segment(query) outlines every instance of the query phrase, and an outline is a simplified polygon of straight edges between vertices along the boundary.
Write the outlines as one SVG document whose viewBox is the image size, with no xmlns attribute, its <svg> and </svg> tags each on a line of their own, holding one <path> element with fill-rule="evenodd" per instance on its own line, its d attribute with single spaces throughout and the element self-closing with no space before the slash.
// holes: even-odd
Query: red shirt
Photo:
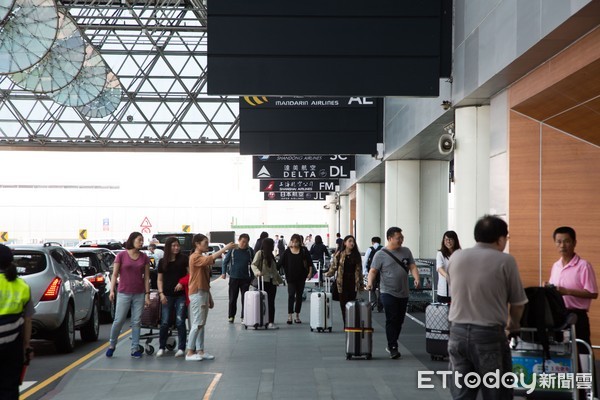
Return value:
<svg viewBox="0 0 600 400">
<path fill-rule="evenodd" d="M 150 262 L 148 256 L 144 253 L 140 251 L 138 259 L 134 260 L 129 256 L 128 251 L 123 251 L 118 254 L 115 260 L 114 264 L 120 264 L 119 273 L 118 293 L 134 294 L 145 293 L 144 277 L 145 267 Z"/>
</svg>

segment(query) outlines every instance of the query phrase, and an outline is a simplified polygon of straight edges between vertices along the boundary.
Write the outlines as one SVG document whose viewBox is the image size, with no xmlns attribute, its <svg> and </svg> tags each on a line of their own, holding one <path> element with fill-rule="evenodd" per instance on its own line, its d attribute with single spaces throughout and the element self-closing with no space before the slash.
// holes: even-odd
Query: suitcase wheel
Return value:
<svg viewBox="0 0 600 400">
<path fill-rule="evenodd" d="M 373 354 L 370 353 L 366 354 L 366 358 L 367 360 L 371 360 L 372 359 L 372 355 Z"/>
<path fill-rule="evenodd" d="M 317 328 L 317 332 L 323 332 L 323 329 L 321 328 Z"/>
<path fill-rule="evenodd" d="M 346 353 L 346 360 L 350 360 L 352 357 L 353 356 L 349 353 Z"/>
<path fill-rule="evenodd" d="M 176 340 L 172 338 L 169 338 L 167 341 L 166 346 L 167 350 L 172 351 L 176 348 L 177 344 Z"/>
<path fill-rule="evenodd" d="M 312 332 L 315 330 L 311 327 L 310 330 Z"/>
<path fill-rule="evenodd" d="M 146 345 L 145 351 L 147 355 L 152 355 L 154 353 L 155 349 L 152 345 Z"/>
<path fill-rule="evenodd" d="M 328 330 L 331 334 L 332 331 L 332 327 L 329 327 Z"/>
<path fill-rule="evenodd" d="M 248 328 L 248 326 L 246 325 L 244 325 L 244 329 L 247 330 Z"/>
</svg>

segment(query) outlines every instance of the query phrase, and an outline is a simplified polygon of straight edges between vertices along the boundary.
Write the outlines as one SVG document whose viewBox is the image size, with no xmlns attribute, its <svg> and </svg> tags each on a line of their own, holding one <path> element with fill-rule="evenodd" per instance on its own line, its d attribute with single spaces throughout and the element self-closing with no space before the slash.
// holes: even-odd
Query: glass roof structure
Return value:
<svg viewBox="0 0 600 400">
<path fill-rule="evenodd" d="M 6 75 L 0 75 L 0 149 L 95 150 L 173 151 L 231 152 L 239 149 L 239 126 L 238 97 L 207 96 L 207 47 L 206 0 L 57 0 L 57 6 L 67 11 L 79 27 L 86 42 L 94 46 L 118 80 L 121 89 L 116 91 L 109 87 L 97 101 L 101 104 L 100 111 L 89 113 L 85 106 L 71 107 L 60 105 L 53 100 L 52 94 L 34 93 L 19 87 Z"/>
</svg>

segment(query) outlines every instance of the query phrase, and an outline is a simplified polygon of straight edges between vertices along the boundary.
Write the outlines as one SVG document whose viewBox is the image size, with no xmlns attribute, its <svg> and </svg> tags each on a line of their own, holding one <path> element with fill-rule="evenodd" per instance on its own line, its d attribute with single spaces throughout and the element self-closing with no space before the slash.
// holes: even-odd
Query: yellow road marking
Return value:
<svg viewBox="0 0 600 400">
<path fill-rule="evenodd" d="M 76 361 L 37 385 L 36 385 L 31 389 L 20 395 L 19 399 L 24 400 L 63 376 L 76 367 L 80 365 L 109 346 L 109 343 L 105 343 L 105 344 L 94 350 Z M 132 331 L 130 329 L 120 335 L 119 339 L 127 335 Z"/>
</svg>

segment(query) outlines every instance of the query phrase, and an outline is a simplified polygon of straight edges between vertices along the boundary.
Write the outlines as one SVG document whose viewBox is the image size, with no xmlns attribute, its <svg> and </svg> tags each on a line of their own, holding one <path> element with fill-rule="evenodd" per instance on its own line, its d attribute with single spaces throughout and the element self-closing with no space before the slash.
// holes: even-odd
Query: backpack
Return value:
<svg viewBox="0 0 600 400">
<path fill-rule="evenodd" d="M 367 273 L 369 271 L 374 257 L 377 252 L 383 248 L 381 245 L 376 248 L 375 249 L 372 245 L 370 248 L 371 252 L 370 251 L 369 255 L 367 259 L 366 266 Z"/>
<path fill-rule="evenodd" d="M 558 331 L 563 329 L 566 322 L 568 313 L 561 295 L 554 286 L 547 286 L 545 287 L 530 287 L 524 289 L 529 302 L 525 304 L 524 311 L 520 322 L 521 328 L 534 328 L 533 341 L 542 345 L 544 353 L 545 359 L 550 359 L 550 354 L 549 347 L 551 335 L 562 333 Z"/>
</svg>

